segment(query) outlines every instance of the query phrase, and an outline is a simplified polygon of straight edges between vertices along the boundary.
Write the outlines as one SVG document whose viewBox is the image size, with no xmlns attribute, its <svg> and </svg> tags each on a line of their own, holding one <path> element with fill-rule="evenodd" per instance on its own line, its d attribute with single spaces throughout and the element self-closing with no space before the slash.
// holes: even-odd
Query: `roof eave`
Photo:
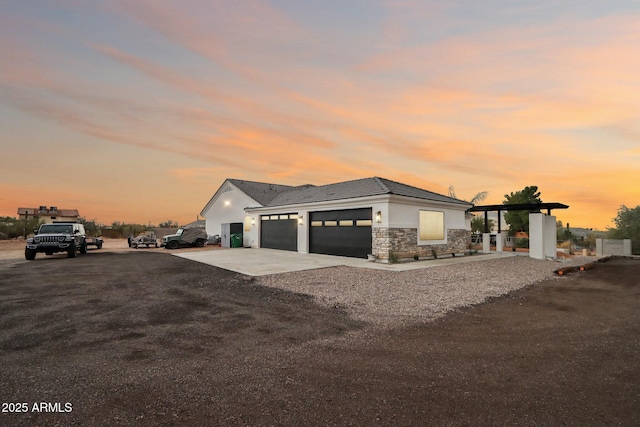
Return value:
<svg viewBox="0 0 640 427">
<path fill-rule="evenodd" d="M 205 217 L 205 212 L 208 211 L 215 202 L 221 193 L 222 188 L 228 183 L 230 185 L 235 189 L 243 193 L 257 204 L 261 205 L 260 203 L 233 184 L 232 179 L 227 178 L 220 186 L 216 192 L 205 206 L 200 212 L 200 216 Z"/>
<path fill-rule="evenodd" d="M 390 196 L 389 194 L 376 195 L 336 199 L 314 202 L 308 202 L 291 204 L 275 205 L 268 205 L 255 208 L 248 207 L 244 210 L 258 212 L 274 210 L 290 210 L 312 208 L 320 207 L 330 205 L 340 205 L 351 202 L 359 204 L 369 202 L 381 202 L 388 201 Z"/>
<path fill-rule="evenodd" d="M 398 198 L 406 203 L 410 201 L 419 201 L 423 203 L 437 204 L 438 206 L 455 207 L 461 209 L 467 210 L 473 207 L 473 205 L 467 202 L 459 201 L 456 202 L 452 201 L 436 200 L 425 198 L 415 197 L 396 194 L 392 194 L 390 195 L 393 199 Z"/>
</svg>

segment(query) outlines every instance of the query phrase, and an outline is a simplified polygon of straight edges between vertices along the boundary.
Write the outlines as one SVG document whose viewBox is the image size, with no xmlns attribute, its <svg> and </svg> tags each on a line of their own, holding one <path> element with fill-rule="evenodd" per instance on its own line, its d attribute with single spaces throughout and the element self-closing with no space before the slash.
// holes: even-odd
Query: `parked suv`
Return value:
<svg viewBox="0 0 640 427">
<path fill-rule="evenodd" d="M 206 245 L 207 241 L 207 234 L 204 229 L 196 228 L 187 229 L 181 228 L 174 234 L 164 236 L 161 245 L 167 249 L 176 249 L 185 246 L 193 246 L 202 247 Z"/>
<path fill-rule="evenodd" d="M 83 224 L 75 223 L 52 223 L 41 225 L 35 236 L 31 238 L 27 239 L 27 244 L 25 250 L 25 258 L 28 260 L 34 260 L 38 252 L 43 252 L 48 255 L 59 252 L 67 252 L 69 258 L 75 257 L 77 250 L 84 255 L 87 251 L 87 245 L 85 231 Z"/>
</svg>

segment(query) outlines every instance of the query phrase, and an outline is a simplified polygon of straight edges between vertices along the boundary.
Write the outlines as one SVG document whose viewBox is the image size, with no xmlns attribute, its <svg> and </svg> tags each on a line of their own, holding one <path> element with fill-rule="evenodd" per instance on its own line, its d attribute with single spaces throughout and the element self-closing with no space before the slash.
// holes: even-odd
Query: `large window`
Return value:
<svg viewBox="0 0 640 427">
<path fill-rule="evenodd" d="M 434 211 L 426 211 L 420 210 L 419 236 L 419 240 L 423 241 L 428 240 L 445 240 L 444 212 Z"/>
</svg>

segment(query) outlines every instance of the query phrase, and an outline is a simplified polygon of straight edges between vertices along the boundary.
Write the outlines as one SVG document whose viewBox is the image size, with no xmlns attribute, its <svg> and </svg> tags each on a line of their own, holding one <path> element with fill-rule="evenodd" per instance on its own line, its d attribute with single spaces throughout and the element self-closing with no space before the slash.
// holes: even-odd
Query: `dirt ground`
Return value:
<svg viewBox="0 0 640 427">
<path fill-rule="evenodd" d="M 3 404 L 0 425 L 435 425 L 640 425 L 640 260 L 614 259 L 586 272 L 536 285 L 447 316 L 436 321 L 393 330 L 381 330 L 352 319 L 341 309 L 321 307 L 308 296 L 257 286 L 251 278 L 153 250 L 102 250 L 72 259 L 41 256 L 31 263 L 20 259 L 0 259 L 0 394 Z"/>
<path fill-rule="evenodd" d="M 149 252 L 172 253 L 214 250 L 220 249 L 218 245 L 210 245 L 200 248 L 182 248 L 174 250 L 168 250 L 164 248 L 147 247 L 135 248 L 130 248 L 126 239 L 114 239 L 104 238 L 103 249 L 98 250 L 95 246 L 89 246 L 88 251 L 113 252 Z M 12 239 L 10 240 L 0 240 L 0 260 L 17 259 L 24 259 L 24 253 L 26 244 L 24 240 L 18 240 Z M 48 256 L 43 253 L 38 253 L 35 258 L 66 257 L 66 253 L 57 253 L 52 256 Z"/>
</svg>

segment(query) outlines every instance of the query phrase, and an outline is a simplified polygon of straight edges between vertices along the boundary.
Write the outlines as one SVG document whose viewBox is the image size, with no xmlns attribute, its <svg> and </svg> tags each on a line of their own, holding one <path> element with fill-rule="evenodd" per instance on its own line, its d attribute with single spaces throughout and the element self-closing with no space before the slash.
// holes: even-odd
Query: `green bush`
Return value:
<svg viewBox="0 0 640 427">
<path fill-rule="evenodd" d="M 38 229 L 41 221 L 36 217 L 31 217 L 27 219 L 17 219 L 13 217 L 0 217 L 0 233 L 6 234 L 8 239 L 12 239 L 21 236 L 27 236 L 33 234 L 33 230 Z"/>
<path fill-rule="evenodd" d="M 516 240 L 516 247 L 519 248 L 529 248 L 529 239 L 527 238 L 521 238 Z"/>
<path fill-rule="evenodd" d="M 126 238 L 129 236 L 136 236 L 143 232 L 148 230 L 152 230 L 156 227 L 137 224 L 130 224 L 115 222 L 110 226 L 106 226 L 99 229 L 99 234 L 104 237 L 109 238 Z"/>
</svg>

